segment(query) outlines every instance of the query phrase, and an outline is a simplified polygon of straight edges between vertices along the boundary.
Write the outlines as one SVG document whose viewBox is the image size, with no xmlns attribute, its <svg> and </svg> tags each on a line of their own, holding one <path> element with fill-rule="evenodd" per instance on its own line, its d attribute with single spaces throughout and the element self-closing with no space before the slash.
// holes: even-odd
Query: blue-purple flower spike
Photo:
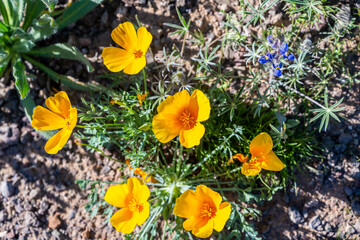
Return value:
<svg viewBox="0 0 360 240">
<path fill-rule="evenodd" d="M 294 61 L 296 57 L 292 54 L 288 53 L 289 48 L 288 44 L 286 42 L 285 43 L 283 38 L 275 37 L 271 35 L 266 38 L 269 43 L 270 43 L 272 48 L 273 48 L 273 53 L 269 52 L 267 52 L 265 56 L 261 56 L 258 61 L 262 64 L 266 64 L 264 63 L 270 62 L 274 70 L 273 69 L 274 76 L 278 77 L 282 76 L 282 72 L 281 68 L 283 67 L 283 62 L 281 62 L 281 59 L 287 59 L 290 61 Z"/>
</svg>

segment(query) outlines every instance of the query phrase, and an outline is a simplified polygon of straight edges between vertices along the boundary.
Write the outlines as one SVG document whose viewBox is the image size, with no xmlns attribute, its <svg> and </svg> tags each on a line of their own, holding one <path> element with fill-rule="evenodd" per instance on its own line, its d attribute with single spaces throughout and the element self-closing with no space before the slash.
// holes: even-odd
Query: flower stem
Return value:
<svg viewBox="0 0 360 240">
<path fill-rule="evenodd" d="M 146 94 L 147 90 L 147 86 L 146 77 L 146 73 L 144 69 L 142 69 L 143 78 L 144 82 L 144 91 Z"/>
<path fill-rule="evenodd" d="M 188 32 L 186 32 L 184 36 L 184 37 L 181 50 L 180 55 L 181 58 L 182 56 L 184 51 L 186 40 L 188 36 Z"/>
<path fill-rule="evenodd" d="M 96 129 L 101 128 L 114 129 L 118 129 L 122 127 L 124 125 L 122 124 L 102 124 L 104 125 L 92 126 L 76 125 L 76 127 L 86 129 Z"/>
</svg>

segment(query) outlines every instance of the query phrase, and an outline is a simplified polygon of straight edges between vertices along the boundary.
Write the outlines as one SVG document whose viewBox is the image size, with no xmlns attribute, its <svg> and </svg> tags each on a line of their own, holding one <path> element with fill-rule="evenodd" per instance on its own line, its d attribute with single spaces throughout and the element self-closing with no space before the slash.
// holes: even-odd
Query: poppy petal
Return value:
<svg viewBox="0 0 360 240">
<path fill-rule="evenodd" d="M 275 153 L 271 150 L 265 157 L 264 155 L 264 160 L 262 163 L 261 168 L 272 171 L 281 171 L 285 166 L 281 160 L 277 157 Z"/>
<path fill-rule="evenodd" d="M 200 202 L 196 199 L 196 194 L 193 190 L 189 189 L 190 190 L 185 191 L 180 197 L 176 199 L 176 201 L 173 212 L 177 216 L 185 218 L 190 218 L 193 216 L 199 216 L 200 214 Z"/>
<path fill-rule="evenodd" d="M 64 118 L 68 118 L 69 116 L 69 111 L 71 108 L 71 104 L 67 94 L 63 91 L 61 91 L 57 93 L 52 97 L 47 98 L 45 102 L 46 106 L 53 112 L 58 115 L 63 117 Z"/>
<path fill-rule="evenodd" d="M 203 136 L 205 132 L 205 127 L 200 123 L 196 123 L 196 125 L 192 128 L 188 130 L 183 130 L 180 132 L 180 136 L 179 138 L 180 142 L 184 147 L 189 148 L 193 147 L 200 144 L 200 141 Z"/>
<path fill-rule="evenodd" d="M 108 203 L 119 208 L 124 208 L 128 206 L 129 194 L 129 188 L 127 184 L 117 184 L 119 185 L 114 185 L 108 188 L 104 197 L 104 200 Z"/>
<path fill-rule="evenodd" d="M 122 208 L 114 214 L 113 215 L 110 220 L 111 223 L 115 228 L 118 232 L 123 232 L 121 233 L 129 234 L 133 231 L 136 226 L 138 220 L 139 214 L 140 213 L 132 212 L 128 209 L 130 208 Z"/>
<path fill-rule="evenodd" d="M 180 132 L 182 128 L 183 127 L 181 123 L 178 119 L 178 116 L 173 114 L 160 113 L 160 114 L 155 115 L 152 122 L 152 129 L 157 139 L 162 143 L 166 143 L 170 141 L 176 137 Z"/>
<path fill-rule="evenodd" d="M 273 146 L 273 142 L 269 134 L 268 134 L 264 132 L 259 134 L 251 141 L 250 146 L 250 152 L 252 155 L 252 157 L 256 157 L 263 156 L 267 155 L 271 150 Z"/>
<path fill-rule="evenodd" d="M 33 119 L 31 123 L 34 128 L 38 130 L 54 130 L 63 128 L 66 126 L 66 122 L 64 118 L 60 116 L 41 106 L 38 106 L 34 109 L 32 117 Z"/>
<path fill-rule="evenodd" d="M 201 202 L 212 203 L 216 208 L 217 209 L 219 208 L 221 201 L 222 203 L 222 198 L 220 194 L 214 191 L 208 187 L 204 185 L 198 185 L 196 188 L 196 196 L 198 200 L 201 200 Z"/>
<path fill-rule="evenodd" d="M 112 31 L 111 36 L 114 41 L 121 47 L 127 50 L 131 51 L 135 50 L 138 45 L 138 40 L 135 29 L 132 23 L 128 22 L 127 22 L 120 24 Z"/>
<path fill-rule="evenodd" d="M 152 37 L 153 38 L 150 32 L 149 33 L 145 27 L 141 27 L 137 30 L 138 44 L 138 49 L 140 49 L 143 53 L 143 55 L 145 55 L 152 41 Z"/>
<path fill-rule="evenodd" d="M 206 95 L 201 91 L 197 89 L 192 93 L 191 97 L 192 99 L 196 99 L 198 107 L 197 120 L 197 122 L 201 122 L 206 120 L 209 118 L 211 106 L 210 108 L 210 102 Z M 190 102 L 189 107 L 189 108 L 192 106 Z"/>
<path fill-rule="evenodd" d="M 214 229 L 219 232 L 224 228 L 226 222 L 229 218 L 231 211 L 231 204 L 227 202 L 222 202 L 224 203 L 221 203 L 219 208 L 217 212 L 216 211 L 216 216 L 214 219 Z"/>
<path fill-rule="evenodd" d="M 165 100 L 161 102 L 157 109 L 158 113 L 168 113 L 176 115 L 180 114 L 188 108 L 190 100 L 190 95 L 187 90 L 184 90 L 177 93 L 172 96 L 168 96 Z"/>
<path fill-rule="evenodd" d="M 64 128 L 58 132 L 48 140 L 44 147 L 45 151 L 49 154 L 55 154 L 64 147 L 64 146 L 70 137 L 72 130 L 69 130 L 68 128 Z"/>
<path fill-rule="evenodd" d="M 133 178 L 129 178 L 127 182 L 129 190 L 129 191 L 133 196 L 139 204 L 144 203 L 147 201 L 150 196 L 150 192 L 148 188 L 143 182 L 143 181 L 135 177 L 131 177 Z"/>
<path fill-rule="evenodd" d="M 133 61 L 128 64 L 124 69 L 124 73 L 131 75 L 133 75 L 139 73 L 146 65 L 146 60 L 145 56 L 143 56 L 139 58 L 135 58 L 135 56 L 133 53 L 134 57 Z"/>
<path fill-rule="evenodd" d="M 146 220 L 149 216 L 149 209 L 150 205 L 149 202 L 146 201 L 143 205 L 143 210 L 140 212 L 139 217 L 137 223 L 138 225 L 142 225 Z"/>
<path fill-rule="evenodd" d="M 200 219 L 194 216 L 192 216 L 189 218 L 185 221 L 184 220 L 183 227 L 184 229 L 188 231 L 190 231 L 194 229 L 194 228 L 197 224 L 199 220 Z"/>
<path fill-rule="evenodd" d="M 70 118 L 68 128 L 71 129 L 75 128 L 77 123 L 77 109 L 74 107 L 70 109 L 69 112 L 69 120 Z"/>
<path fill-rule="evenodd" d="M 131 63 L 132 63 L 135 57 L 135 55 L 130 53 L 127 51 L 123 49 L 112 47 L 107 47 L 103 49 L 102 55 L 104 62 L 105 66 L 111 71 L 114 72 L 118 72 L 122 70 L 126 67 Z"/>
<path fill-rule="evenodd" d="M 195 236 L 201 238 L 205 238 L 209 237 L 212 233 L 214 228 L 214 219 L 210 219 L 208 222 L 200 227 L 196 226 L 195 227 L 192 232 Z"/>
</svg>

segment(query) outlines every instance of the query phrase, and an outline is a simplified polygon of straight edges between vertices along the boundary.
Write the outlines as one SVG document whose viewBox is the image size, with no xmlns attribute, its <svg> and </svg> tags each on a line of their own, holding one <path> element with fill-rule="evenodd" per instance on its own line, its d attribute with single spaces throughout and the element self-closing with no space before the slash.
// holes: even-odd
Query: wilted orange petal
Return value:
<svg viewBox="0 0 360 240">
<path fill-rule="evenodd" d="M 244 162 L 241 169 L 241 173 L 247 176 L 254 176 L 260 173 L 261 171 L 260 163 L 250 163 Z"/>
<path fill-rule="evenodd" d="M 247 161 L 248 159 L 248 157 L 247 157 L 242 154 L 237 154 L 233 156 L 233 159 L 236 159 L 243 163 Z"/>
</svg>

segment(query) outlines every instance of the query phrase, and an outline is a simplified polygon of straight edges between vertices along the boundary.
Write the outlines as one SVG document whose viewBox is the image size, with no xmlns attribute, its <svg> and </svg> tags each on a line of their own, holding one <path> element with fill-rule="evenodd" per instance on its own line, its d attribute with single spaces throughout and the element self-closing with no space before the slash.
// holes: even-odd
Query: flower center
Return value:
<svg viewBox="0 0 360 240">
<path fill-rule="evenodd" d="M 187 110 L 185 110 L 182 114 L 180 118 L 180 119 L 183 124 L 183 126 L 185 129 L 186 130 L 192 129 L 196 124 L 196 122 L 193 116 L 191 116 L 191 113 Z"/>
<path fill-rule="evenodd" d="M 142 212 L 144 208 L 143 204 L 138 204 L 135 198 L 133 196 L 129 202 L 128 206 L 130 210 L 130 211 L 135 212 L 133 211 L 138 211 L 139 213 Z"/>
<path fill-rule="evenodd" d="M 204 218 L 209 219 L 214 218 L 216 215 L 216 208 L 212 207 L 207 203 L 205 203 L 204 202 L 203 207 L 200 212 L 200 216 Z"/>
<path fill-rule="evenodd" d="M 140 50 L 134 52 L 135 58 L 141 58 L 143 56 L 143 52 Z"/>
</svg>

